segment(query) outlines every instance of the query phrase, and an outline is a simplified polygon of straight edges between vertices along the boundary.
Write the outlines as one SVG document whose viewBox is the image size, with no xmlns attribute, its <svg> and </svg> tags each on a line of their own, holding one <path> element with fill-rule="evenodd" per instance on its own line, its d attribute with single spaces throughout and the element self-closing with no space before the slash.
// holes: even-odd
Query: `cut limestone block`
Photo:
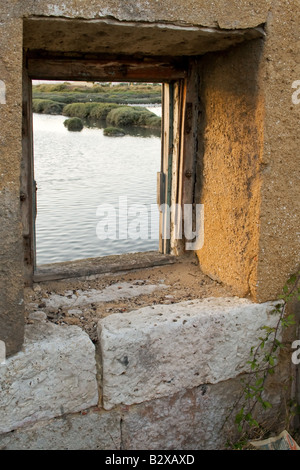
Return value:
<svg viewBox="0 0 300 470">
<path fill-rule="evenodd" d="M 60 326 L 43 321 L 36 321 L 25 328 L 25 343 L 22 351 L 6 360 L 5 364 L 0 366 L 0 433 L 4 433 L 15 429 L 27 423 L 31 423 L 44 419 L 56 417 L 68 413 L 80 411 L 96 405 L 98 401 L 98 394 L 96 376 L 95 347 L 86 333 L 76 326 Z"/>
<path fill-rule="evenodd" d="M 129 450 L 157 450 L 161 449 L 174 450 L 215 450 L 223 447 L 229 437 L 227 427 L 222 428 L 241 392 L 241 384 L 239 379 L 232 379 L 221 383 L 204 385 L 188 390 L 181 391 L 169 397 L 160 398 L 136 405 L 124 408 L 122 418 L 122 427 L 123 447 Z M 232 438 L 236 437 L 236 426 L 232 425 L 234 414 L 230 421 L 232 433 Z"/>
<path fill-rule="evenodd" d="M 32 425 L 25 426 L 16 431 L 0 435 L 0 450 L 101 450 L 120 449 L 121 432 L 120 431 L 120 413 L 114 410 L 108 412 L 93 409 L 87 413 L 69 414 L 61 418 L 57 418 L 45 421 L 40 421 Z"/>
<path fill-rule="evenodd" d="M 241 404 L 239 400 L 244 394 L 241 377 L 213 384 L 204 384 L 195 388 L 178 392 L 174 395 L 167 397 L 159 398 L 136 405 L 122 407 L 122 440 L 123 448 L 129 450 L 216 450 L 225 449 L 228 442 L 233 443 L 240 439 L 241 435 L 235 422 L 236 415 L 240 410 Z M 268 386 L 264 397 L 272 402 L 273 408 L 264 411 L 260 404 L 253 412 L 257 420 L 265 426 L 270 426 L 276 432 L 281 430 L 285 420 L 285 409 L 284 404 L 288 394 L 277 379 L 276 396 L 269 393 Z"/>
<path fill-rule="evenodd" d="M 246 299 L 234 298 L 209 298 L 201 300 L 187 301 L 176 304 L 151 306 L 123 314 L 114 314 L 99 321 L 98 328 L 98 335 L 101 349 L 103 373 L 103 403 L 105 408 L 109 409 L 118 404 L 134 404 L 160 397 L 169 396 L 181 390 L 188 389 L 207 383 L 217 383 L 235 377 L 249 369 L 248 361 L 251 347 L 256 345 L 261 334 L 260 328 L 264 325 L 274 326 L 278 320 L 277 314 L 271 313 L 274 307 L 273 303 L 256 304 Z"/>
</svg>

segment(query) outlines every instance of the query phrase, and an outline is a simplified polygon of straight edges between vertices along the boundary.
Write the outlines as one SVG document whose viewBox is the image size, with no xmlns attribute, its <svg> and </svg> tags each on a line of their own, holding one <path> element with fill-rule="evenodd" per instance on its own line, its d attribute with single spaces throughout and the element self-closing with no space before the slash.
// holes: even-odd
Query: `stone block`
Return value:
<svg viewBox="0 0 300 470">
<path fill-rule="evenodd" d="M 7 360 L 5 364 L 0 366 L 0 433 L 8 432 L 26 424 L 84 410 L 98 404 L 98 393 L 96 375 L 95 348 L 88 336 L 77 326 L 60 326 L 43 321 L 37 321 L 25 328 L 25 341 L 23 350 Z"/>
<path fill-rule="evenodd" d="M 190 390 L 184 390 L 172 396 L 157 399 L 137 405 L 122 408 L 122 444 L 124 449 L 131 450 L 224 450 L 241 438 L 235 423 L 235 418 L 241 405 L 238 401 L 243 394 L 243 389 L 240 377 L 216 384 L 205 384 Z M 267 393 L 267 397 L 274 406 L 271 410 L 263 411 L 261 407 L 256 409 L 256 417 L 266 428 L 268 427 L 279 433 L 283 429 L 285 413 L 283 396 L 285 391 L 277 383 L 276 396 Z"/>
<path fill-rule="evenodd" d="M 33 425 L 26 426 L 14 432 L 7 433 L 0 436 L 0 450 L 107 450 L 120 448 L 120 413 L 114 411 L 108 412 L 96 410 L 91 410 L 87 413 L 69 414 L 61 418 L 57 418 L 47 421 L 38 422 Z"/>
<path fill-rule="evenodd" d="M 278 319 L 277 315 L 272 313 L 274 303 L 256 304 L 246 299 L 232 298 L 208 298 L 208 299 L 189 301 L 168 305 L 157 305 L 122 314 L 114 314 L 101 320 L 97 326 L 102 358 L 103 378 L 103 404 L 106 410 L 122 403 L 128 405 L 170 395 L 188 388 L 193 388 L 206 383 L 217 383 L 237 376 L 250 368 L 247 364 L 251 348 L 256 345 L 261 334 L 260 329 L 263 325 L 275 325 Z"/>
<path fill-rule="evenodd" d="M 122 426 L 123 447 L 129 450 L 157 450 L 161 449 L 170 450 L 214 450 L 224 448 L 229 437 L 223 427 L 232 407 L 241 392 L 241 385 L 238 378 L 217 384 L 200 386 L 190 390 L 184 390 L 172 396 L 161 398 L 123 409 Z M 233 425 L 231 438 L 235 436 L 236 430 Z"/>
</svg>

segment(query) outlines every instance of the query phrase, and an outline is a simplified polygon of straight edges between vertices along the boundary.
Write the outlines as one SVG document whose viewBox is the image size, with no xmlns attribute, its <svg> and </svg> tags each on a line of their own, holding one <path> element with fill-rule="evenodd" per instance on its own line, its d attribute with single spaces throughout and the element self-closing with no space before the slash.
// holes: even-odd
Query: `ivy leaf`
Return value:
<svg viewBox="0 0 300 470">
<path fill-rule="evenodd" d="M 263 382 L 264 379 L 262 378 L 258 378 L 255 383 L 256 386 L 260 386 Z"/>
<path fill-rule="evenodd" d="M 263 401 L 262 404 L 262 405 L 264 409 L 268 409 L 272 408 L 272 404 L 271 403 L 267 401 Z"/>
<path fill-rule="evenodd" d="M 235 422 L 238 424 L 240 424 L 244 417 L 244 408 L 241 408 L 241 409 L 237 415 L 236 414 Z"/>
<path fill-rule="evenodd" d="M 273 357 L 271 355 L 268 357 L 268 361 L 271 366 L 274 366 L 275 362 Z"/>
</svg>

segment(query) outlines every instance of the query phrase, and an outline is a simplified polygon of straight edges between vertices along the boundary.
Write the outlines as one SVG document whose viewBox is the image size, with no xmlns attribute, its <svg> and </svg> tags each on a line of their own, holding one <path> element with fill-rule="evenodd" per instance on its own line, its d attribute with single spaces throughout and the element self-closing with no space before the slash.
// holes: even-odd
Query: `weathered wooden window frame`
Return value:
<svg viewBox="0 0 300 470">
<path fill-rule="evenodd" d="M 47 80 L 140 81 L 163 83 L 162 104 L 162 137 L 161 170 L 159 174 L 158 201 L 159 205 L 166 204 L 170 206 L 175 205 L 194 204 L 195 167 L 197 148 L 197 134 L 199 114 L 198 91 L 198 59 L 176 61 L 164 58 L 132 59 L 115 57 L 83 58 L 42 56 L 38 53 L 24 54 L 23 81 L 23 153 L 21 177 L 21 198 L 23 229 L 25 274 L 25 285 L 32 285 L 36 267 L 35 258 L 35 238 L 36 192 L 34 177 L 32 113 L 32 79 Z M 177 239 L 175 231 L 177 213 L 171 210 L 170 239 L 163 236 L 165 228 L 168 224 L 166 213 L 160 213 L 160 229 L 159 252 L 166 254 L 182 254 L 184 250 L 183 239 Z"/>
</svg>

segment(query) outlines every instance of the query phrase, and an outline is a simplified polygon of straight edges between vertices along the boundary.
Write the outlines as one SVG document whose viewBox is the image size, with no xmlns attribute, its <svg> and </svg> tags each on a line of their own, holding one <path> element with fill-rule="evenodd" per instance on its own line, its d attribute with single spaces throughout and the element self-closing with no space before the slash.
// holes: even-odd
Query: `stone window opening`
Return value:
<svg viewBox="0 0 300 470">
<path fill-rule="evenodd" d="M 168 255 L 184 253 L 182 236 L 180 233 L 180 239 L 175 237 L 174 220 L 176 216 L 171 207 L 175 203 L 179 208 L 180 204 L 175 198 L 181 197 L 178 193 L 182 188 L 177 187 L 179 182 L 174 183 L 176 172 L 182 172 L 180 159 L 182 159 L 185 106 L 184 95 L 186 91 L 186 85 L 184 79 L 162 84 L 161 168 L 157 176 L 157 204 L 160 209 L 159 214 L 159 256 L 154 253 L 149 253 L 149 260 L 146 264 L 150 266 L 154 263 L 163 264 L 169 262 Z M 85 263 L 80 259 L 77 267 L 77 260 L 61 263 L 52 263 L 46 266 L 38 266 L 36 254 L 36 223 L 38 190 L 34 174 L 34 161 L 32 115 L 30 99 L 28 99 L 27 108 L 29 118 L 24 127 L 28 126 L 23 143 L 28 143 L 23 148 L 28 152 L 27 161 L 28 168 L 22 175 L 28 186 L 21 194 L 21 200 L 24 218 L 24 239 L 25 265 L 32 280 L 37 281 L 42 279 L 68 277 L 71 270 L 79 275 Z M 87 260 L 89 272 L 103 271 L 103 266 L 108 260 L 96 259 Z M 27 87 L 28 93 L 28 98 L 32 97 L 30 89 L 33 77 L 28 77 Z M 140 252 L 132 255 L 138 263 L 143 257 Z M 28 196 L 31 192 L 32 202 L 32 207 Z M 123 265 L 120 257 L 120 270 Z M 191 178 L 191 171 L 187 178 Z M 181 219 L 176 223 L 181 224 Z M 182 226 L 179 230 L 182 234 Z M 106 265 L 105 270 L 110 269 Z M 183 217 L 180 212 L 179 217 Z M 99 262 L 100 266 L 96 267 Z"/>
<path fill-rule="evenodd" d="M 202 58 L 211 51 L 222 51 L 236 45 L 262 36 L 262 29 L 234 31 L 234 34 L 219 32 L 203 28 L 127 23 L 120 24 L 110 19 L 94 21 L 34 18 L 24 20 L 23 112 L 23 156 L 21 180 L 21 197 L 25 264 L 25 284 L 31 285 L 35 277 L 35 239 L 34 226 L 36 189 L 32 178 L 33 170 L 31 91 L 31 79 L 47 80 L 136 81 L 142 82 L 163 83 L 163 93 L 161 170 L 158 175 L 158 191 L 157 200 L 159 207 L 178 208 L 180 210 L 160 211 L 160 230 L 159 251 L 163 256 L 191 254 L 185 249 L 184 228 L 179 226 L 177 218 L 184 217 L 185 207 L 191 206 L 193 210 L 193 220 L 195 224 L 196 204 L 201 204 L 202 182 L 201 155 L 203 151 L 203 138 L 202 134 L 205 114 L 201 100 L 201 77 L 203 73 Z M 134 43 L 127 41 L 128 34 L 137 39 Z M 106 37 L 105 42 L 99 39 L 100 32 Z M 60 39 L 54 34 L 58 27 L 60 32 Z M 182 237 L 178 236 L 177 228 L 182 229 Z M 198 235 L 193 225 L 192 236 Z"/>
<path fill-rule="evenodd" d="M 162 261 L 153 261 L 165 263 L 166 257 L 172 262 L 171 256 L 190 255 L 191 251 L 186 250 L 184 237 L 177 237 L 177 216 L 181 216 L 186 206 L 192 206 L 195 223 L 196 206 L 205 201 L 206 179 L 204 161 L 207 145 L 206 121 L 214 102 L 206 102 L 207 74 L 220 62 L 238 64 L 245 50 L 256 73 L 256 57 L 253 51 L 260 50 L 263 33 L 261 28 L 237 31 L 233 34 L 199 28 L 182 28 L 175 26 L 139 24 L 115 24 L 113 20 L 79 21 L 32 18 L 24 21 L 23 113 L 23 156 L 21 180 L 21 196 L 25 266 L 25 284 L 29 285 L 43 278 L 36 275 L 34 250 L 35 244 L 34 222 L 35 208 L 35 189 L 32 177 L 33 168 L 31 90 L 31 79 L 48 80 L 145 81 L 163 83 L 163 93 L 161 170 L 158 175 L 158 188 L 157 201 L 159 206 L 178 207 L 180 211 L 160 212 L 160 236 L 159 251 Z M 209 228 L 205 246 L 208 252 L 200 260 L 201 268 L 214 279 L 221 280 L 223 275 L 220 271 L 215 236 L 210 233 L 213 214 L 210 207 L 205 213 Z M 80 265 L 80 271 L 72 265 L 67 273 L 46 273 L 52 279 L 94 272 L 96 267 Z M 128 49 L 128 44 L 115 41 L 116 34 L 123 35 L 129 32 L 142 38 L 133 46 L 140 50 Z M 91 38 L 89 43 L 74 49 L 74 30 L 77 35 Z M 108 38 L 105 44 L 96 39 L 96 32 L 103 29 Z M 238 112 L 229 118 L 236 122 L 229 122 L 228 131 L 239 123 Z M 59 27 L 59 38 L 50 34 Z M 170 237 L 164 237 L 165 228 L 170 229 Z M 238 287 L 237 292 L 243 296 L 246 291 Z M 214 126 L 221 119 L 216 113 Z M 199 258 L 202 250 L 194 250 Z M 222 84 L 222 69 L 218 78 Z M 238 105 L 239 96 L 233 96 Z M 249 102 L 249 111 L 252 105 L 252 96 Z M 224 141 L 224 153 L 228 145 Z M 237 261 L 243 270 L 242 262 Z M 165 221 L 169 215 L 171 221 Z M 165 40 L 158 41 L 159 36 Z M 225 114 L 225 124 L 228 119 Z"/>
<path fill-rule="evenodd" d="M 36 206 L 36 187 L 33 175 L 34 171 L 32 117 L 32 80 L 37 79 L 76 81 L 81 77 L 84 69 L 90 68 L 89 80 L 100 81 L 113 77 L 113 81 L 145 81 L 155 83 L 162 83 L 162 117 L 161 148 L 161 167 L 157 177 L 157 203 L 160 208 L 166 207 L 170 210 L 161 209 L 159 219 L 159 256 L 152 254 L 146 264 L 149 265 L 172 262 L 170 255 L 184 254 L 184 240 L 175 233 L 175 227 L 182 223 L 175 220 L 176 216 L 183 217 L 181 213 L 176 214 L 172 207 L 180 207 L 184 197 L 186 203 L 193 203 L 191 194 L 183 193 L 187 186 L 193 187 L 194 181 L 194 169 L 197 143 L 196 130 L 198 115 L 197 109 L 198 100 L 193 104 L 195 113 L 191 113 L 190 102 L 186 113 L 186 101 L 192 93 L 196 97 L 196 82 L 191 86 L 187 87 L 189 68 L 187 60 L 171 61 L 153 58 L 147 60 L 125 59 L 116 62 L 108 59 L 96 61 L 89 58 L 73 60 L 67 57 L 59 58 L 40 57 L 40 53 L 28 53 L 27 66 L 24 70 L 23 89 L 24 100 L 23 105 L 24 114 L 23 143 L 23 163 L 21 200 L 23 220 L 26 284 L 43 279 L 68 277 L 70 273 L 79 275 L 85 265 L 82 261 L 77 268 L 74 263 L 57 266 L 53 265 L 39 268 L 36 264 L 36 239 L 35 228 Z M 103 263 L 100 258 L 88 263 L 88 272 L 103 272 Z M 190 160 L 183 158 L 186 147 L 189 151 Z M 136 258 L 137 265 L 141 256 L 137 253 Z M 74 61 L 78 69 L 74 72 Z M 120 270 L 123 265 L 120 257 Z M 188 184 L 184 187 L 184 179 Z"/>
</svg>

